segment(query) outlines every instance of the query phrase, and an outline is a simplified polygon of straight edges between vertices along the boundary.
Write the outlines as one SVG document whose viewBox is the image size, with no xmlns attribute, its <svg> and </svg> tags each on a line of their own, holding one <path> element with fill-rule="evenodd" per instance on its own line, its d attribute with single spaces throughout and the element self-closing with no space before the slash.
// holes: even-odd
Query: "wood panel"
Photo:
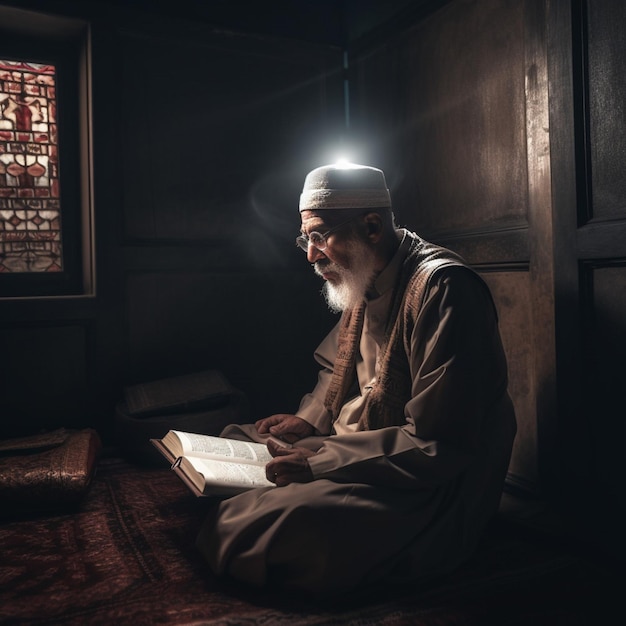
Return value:
<svg viewBox="0 0 626 626">
<path fill-rule="evenodd" d="M 439 237 L 466 232 L 473 233 L 524 227 L 527 219 L 527 178 L 525 144 L 524 3 L 489 0 L 480 2 L 453 2 L 425 20 L 413 26 L 383 46 L 360 52 L 352 63 L 358 101 L 355 105 L 356 144 L 363 143 L 388 174 L 398 217 L 420 232 Z M 379 85 L 391 83 L 382 93 Z M 371 132 L 379 126 L 384 132 Z"/>
<path fill-rule="evenodd" d="M 626 364 L 624 357 L 626 346 L 626 260 L 618 265 L 606 265 L 601 263 L 585 264 L 583 274 L 588 287 L 586 291 L 586 314 L 583 341 L 585 346 L 584 373 L 587 389 L 585 408 L 589 430 L 588 442 L 593 452 L 593 471 L 600 479 L 598 487 L 602 495 L 611 499 L 619 508 L 626 511 L 626 494 L 623 488 L 626 477 L 626 391 L 624 384 L 626 377 Z"/>
<path fill-rule="evenodd" d="M 587 211 L 588 217 L 597 220 L 622 219 L 626 218 L 626 179 L 623 166 L 626 156 L 625 110 L 626 78 L 624 71 L 624 60 L 626 56 L 626 34 L 623 29 L 626 22 L 626 4 L 617 0 L 585 2 L 581 9 L 585 11 L 587 48 L 588 65 L 587 70 L 588 83 L 584 87 L 589 99 L 589 125 L 587 130 L 590 161 L 590 186 L 588 196 L 592 199 Z"/>
<path fill-rule="evenodd" d="M 245 236 L 249 220 L 259 213 L 273 219 L 274 230 L 293 225 L 300 187 L 310 158 L 336 138 L 342 120 L 339 96 L 342 87 L 339 50 L 208 31 L 201 37 L 188 36 L 183 42 L 175 34 L 120 32 L 121 85 L 124 96 L 120 119 L 123 129 L 123 196 L 126 236 L 128 240 L 233 240 Z"/>
<path fill-rule="evenodd" d="M 88 410 L 89 386 L 88 381 L 89 369 L 86 357 L 92 332 L 89 324 L 67 323 L 48 323 L 37 325 L 11 325 L 0 329 L 0 379 L 1 383 L 0 404 L 0 438 L 34 433 L 40 430 L 57 428 L 63 426 L 70 428 L 92 426 L 92 416 Z"/>
<path fill-rule="evenodd" d="M 521 269 L 517 271 L 481 272 L 481 274 L 489 286 L 495 301 L 499 316 L 501 336 L 509 364 L 509 390 L 515 406 L 518 425 L 518 432 L 509 469 L 509 481 L 518 487 L 529 491 L 535 488 L 539 481 L 537 450 L 538 437 L 536 400 L 537 396 L 537 379 L 535 371 L 535 360 L 532 343 L 521 341 L 521 337 L 533 337 L 533 320 L 532 290 L 528 270 Z"/>
<path fill-rule="evenodd" d="M 324 335 L 337 320 L 328 311 L 319 292 L 320 280 L 312 273 L 291 272 L 264 274 L 184 271 L 172 272 L 133 273 L 128 276 L 127 287 L 131 376 L 138 380 L 147 380 L 210 368 L 221 370 L 232 383 L 248 395 L 255 419 L 277 412 L 295 412 L 302 395 L 312 389 L 316 382 L 318 366 L 313 359 L 313 352 Z"/>
</svg>

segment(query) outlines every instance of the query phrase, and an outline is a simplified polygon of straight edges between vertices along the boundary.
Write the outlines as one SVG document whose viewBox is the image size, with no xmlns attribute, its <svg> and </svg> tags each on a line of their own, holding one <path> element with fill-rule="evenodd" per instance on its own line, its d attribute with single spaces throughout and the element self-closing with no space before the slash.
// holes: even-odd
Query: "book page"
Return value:
<svg viewBox="0 0 626 626">
<path fill-rule="evenodd" d="M 264 466 L 246 464 L 227 461 L 218 461 L 214 459 L 195 457 L 182 457 L 181 462 L 181 468 L 196 484 L 201 491 L 207 494 L 224 492 L 233 493 L 256 487 L 275 487 L 275 484 L 267 480 Z M 202 482 L 194 480 L 193 472 L 189 471 L 189 466 L 204 478 Z"/>
<path fill-rule="evenodd" d="M 184 455 L 208 458 L 226 458 L 247 463 L 252 463 L 265 466 L 272 458 L 266 445 L 261 443 L 241 441 L 213 436 L 203 435 L 178 431 L 173 431 L 182 443 L 182 451 Z"/>
</svg>

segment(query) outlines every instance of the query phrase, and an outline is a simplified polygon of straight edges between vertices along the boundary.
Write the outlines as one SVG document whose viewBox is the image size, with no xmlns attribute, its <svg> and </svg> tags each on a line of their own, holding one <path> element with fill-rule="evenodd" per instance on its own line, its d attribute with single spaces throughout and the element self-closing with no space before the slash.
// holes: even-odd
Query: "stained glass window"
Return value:
<svg viewBox="0 0 626 626">
<path fill-rule="evenodd" d="M 55 65 L 0 59 L 0 273 L 30 273 L 63 271 L 57 120 L 56 111 L 56 70 Z"/>
</svg>

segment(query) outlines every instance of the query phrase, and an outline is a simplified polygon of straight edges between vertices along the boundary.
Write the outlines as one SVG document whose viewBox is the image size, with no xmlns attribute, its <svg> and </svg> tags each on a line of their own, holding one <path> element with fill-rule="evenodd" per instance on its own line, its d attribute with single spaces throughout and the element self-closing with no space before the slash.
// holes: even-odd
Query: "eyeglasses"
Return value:
<svg viewBox="0 0 626 626">
<path fill-rule="evenodd" d="M 296 238 L 296 243 L 303 251 L 308 252 L 309 243 L 319 250 L 324 251 L 327 247 L 327 237 L 335 231 L 344 226 L 358 217 L 358 215 L 340 223 L 323 233 L 320 233 L 316 231 L 311 232 L 308 236 L 304 235 L 301 235 Z"/>
</svg>

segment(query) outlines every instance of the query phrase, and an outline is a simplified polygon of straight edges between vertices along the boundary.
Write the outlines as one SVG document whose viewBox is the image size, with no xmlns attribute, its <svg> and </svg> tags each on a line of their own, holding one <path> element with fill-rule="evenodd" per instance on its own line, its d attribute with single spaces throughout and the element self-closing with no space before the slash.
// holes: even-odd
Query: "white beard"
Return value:
<svg viewBox="0 0 626 626">
<path fill-rule="evenodd" d="M 339 313 L 357 305 L 365 298 L 367 290 L 372 286 L 375 275 L 375 259 L 371 250 L 363 242 L 356 240 L 351 240 L 348 244 L 350 263 L 352 269 L 346 269 L 334 263 L 320 266 L 316 263 L 314 267 L 316 273 L 321 276 L 323 272 L 331 271 L 339 275 L 339 281 L 332 283 L 327 280 L 322 287 L 322 293 L 332 313 Z"/>
</svg>

